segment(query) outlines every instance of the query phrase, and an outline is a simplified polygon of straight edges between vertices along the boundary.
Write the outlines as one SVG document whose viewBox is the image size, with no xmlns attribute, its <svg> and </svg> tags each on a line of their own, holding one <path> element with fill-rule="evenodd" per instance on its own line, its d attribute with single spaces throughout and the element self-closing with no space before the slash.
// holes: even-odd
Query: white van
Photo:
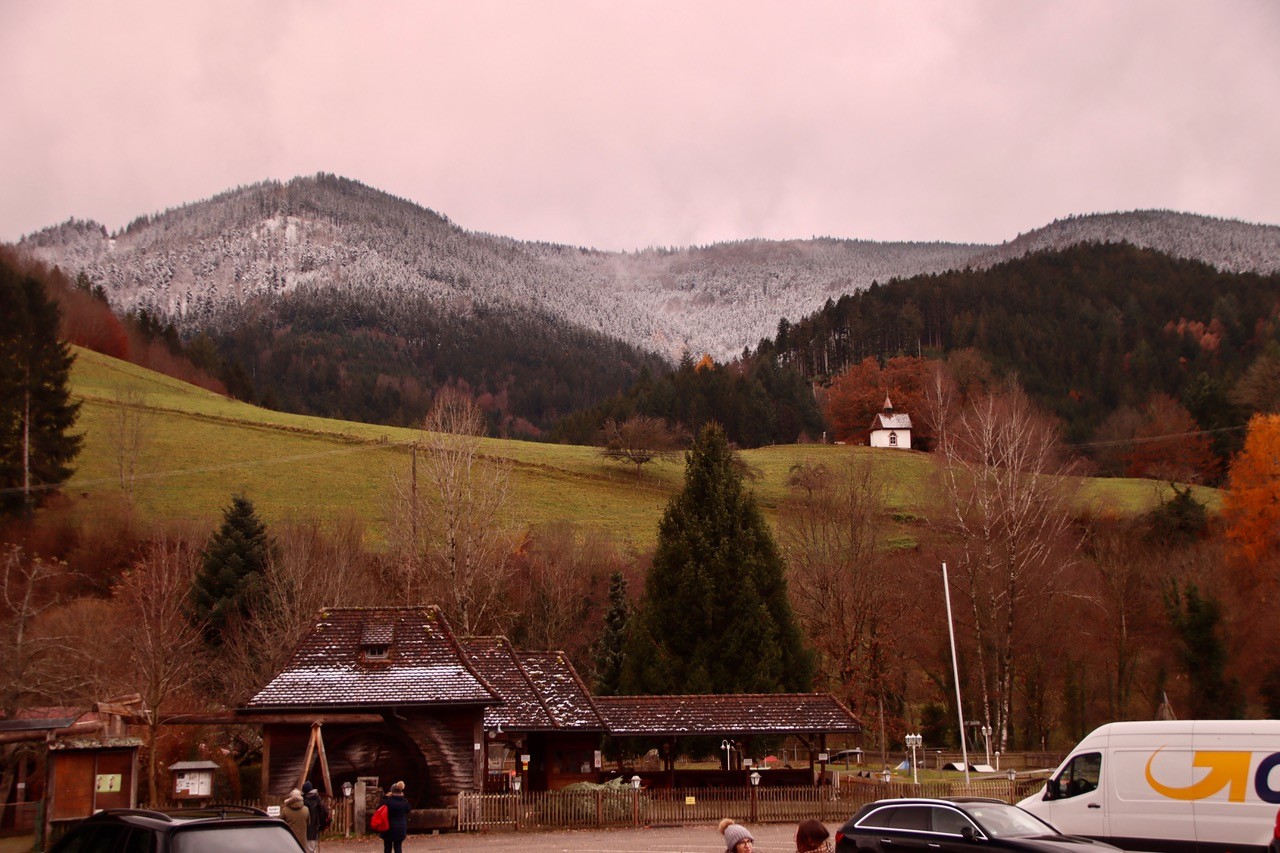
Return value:
<svg viewBox="0 0 1280 853">
<path fill-rule="evenodd" d="M 1098 728 L 1077 745 L 1041 790 L 1018 805 L 1049 822 L 1065 833 L 1099 839 L 1128 850 L 1173 853 L 1265 853 L 1273 835 L 1280 798 L 1280 720 L 1236 721 L 1189 720 L 1111 723 Z"/>
</svg>

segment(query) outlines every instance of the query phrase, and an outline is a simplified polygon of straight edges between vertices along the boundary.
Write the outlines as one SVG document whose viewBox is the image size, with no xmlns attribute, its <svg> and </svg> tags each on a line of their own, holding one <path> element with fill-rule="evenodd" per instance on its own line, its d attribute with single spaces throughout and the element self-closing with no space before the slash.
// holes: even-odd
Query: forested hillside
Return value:
<svg viewBox="0 0 1280 853">
<path fill-rule="evenodd" d="M 1091 437 L 1106 417 L 1123 406 L 1138 407 L 1159 393 L 1181 401 L 1205 430 L 1244 426 L 1250 412 L 1268 406 L 1240 387 L 1247 374 L 1269 371 L 1280 345 L 1280 274 L 1224 273 L 1208 265 L 1122 244 L 1094 244 L 1035 254 L 988 268 L 901 279 L 844 297 L 798 323 L 783 323 L 776 338 L 761 347 L 814 380 L 826 380 L 867 357 L 885 359 L 901 354 L 941 355 L 972 347 L 1001 375 L 1015 375 L 1027 392 L 1066 423 L 1070 440 L 1081 442 Z"/>
</svg>

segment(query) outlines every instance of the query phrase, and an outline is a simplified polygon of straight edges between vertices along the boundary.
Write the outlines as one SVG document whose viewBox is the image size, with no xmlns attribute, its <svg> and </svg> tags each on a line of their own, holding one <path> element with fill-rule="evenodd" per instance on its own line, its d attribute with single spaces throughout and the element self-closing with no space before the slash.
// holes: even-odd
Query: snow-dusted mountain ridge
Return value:
<svg viewBox="0 0 1280 853">
<path fill-rule="evenodd" d="M 440 214 L 353 181 L 325 174 L 280 182 L 264 182 L 140 219 L 114 235 L 95 223 L 73 220 L 23 238 L 20 247 L 74 274 L 82 270 L 122 309 L 145 307 L 190 328 L 233 323 L 250 299 L 307 288 L 339 288 L 383 304 L 401 294 L 426 295 L 446 309 L 474 304 L 534 308 L 668 356 L 706 352 L 723 360 L 775 333 L 780 318 L 799 319 L 839 296 L 880 281 L 966 267 L 984 267 L 1031 252 L 1087 242 L 1125 241 L 1232 271 L 1280 271 L 1280 227 L 1161 211 L 1072 216 L 998 245 L 817 239 L 800 241 L 747 241 L 690 248 L 618 253 L 530 242 L 463 230 Z"/>
</svg>

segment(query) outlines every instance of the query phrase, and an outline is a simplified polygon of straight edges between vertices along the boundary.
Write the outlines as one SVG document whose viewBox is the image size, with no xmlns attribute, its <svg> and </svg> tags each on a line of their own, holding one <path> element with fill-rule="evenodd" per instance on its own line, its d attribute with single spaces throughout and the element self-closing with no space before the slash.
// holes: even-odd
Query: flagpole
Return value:
<svg viewBox="0 0 1280 853">
<path fill-rule="evenodd" d="M 942 562 L 942 567 L 950 643 L 956 694 L 957 712 L 966 786 L 970 783 L 963 709 L 962 705 L 960 680 L 950 597 L 948 576 L 946 563 Z"/>
</svg>

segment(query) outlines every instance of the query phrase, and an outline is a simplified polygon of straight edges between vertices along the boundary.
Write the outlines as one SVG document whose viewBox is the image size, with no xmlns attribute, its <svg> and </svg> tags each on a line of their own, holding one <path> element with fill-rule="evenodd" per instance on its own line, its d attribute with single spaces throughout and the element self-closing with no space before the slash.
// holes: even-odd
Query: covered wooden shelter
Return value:
<svg viewBox="0 0 1280 853">
<path fill-rule="evenodd" d="M 813 783 L 816 772 L 824 771 L 828 735 L 859 735 L 863 728 L 847 707 L 828 693 L 801 694 L 752 694 L 595 697 L 595 701 L 610 734 L 615 737 L 644 738 L 661 742 L 662 776 L 645 780 L 677 788 L 691 784 L 715 784 L 741 780 L 756 768 L 743 767 L 743 758 L 751 754 L 753 742 L 766 738 L 796 737 L 807 748 L 808 760 L 804 769 L 772 770 L 761 778 L 760 784 L 782 784 Z M 693 738 L 721 738 L 727 757 L 721 771 L 677 771 L 674 766 L 680 739 Z"/>
</svg>

